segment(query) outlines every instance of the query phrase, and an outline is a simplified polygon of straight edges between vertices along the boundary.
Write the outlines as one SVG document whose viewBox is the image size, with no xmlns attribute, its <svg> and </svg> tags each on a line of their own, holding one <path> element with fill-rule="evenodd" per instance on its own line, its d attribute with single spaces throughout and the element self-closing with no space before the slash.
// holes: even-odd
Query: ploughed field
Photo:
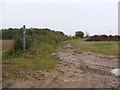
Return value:
<svg viewBox="0 0 120 90">
<path fill-rule="evenodd" d="M 8 49 L 12 47 L 14 43 L 14 40 L 0 40 L 0 44 L 1 42 L 0 46 L 0 50 L 4 50 Z M 2 47 L 2 48 L 1 49 L 1 47 Z"/>
<path fill-rule="evenodd" d="M 109 36 L 105 35 L 99 36 L 95 35 L 90 37 L 85 41 L 120 41 L 120 36 Z"/>
</svg>

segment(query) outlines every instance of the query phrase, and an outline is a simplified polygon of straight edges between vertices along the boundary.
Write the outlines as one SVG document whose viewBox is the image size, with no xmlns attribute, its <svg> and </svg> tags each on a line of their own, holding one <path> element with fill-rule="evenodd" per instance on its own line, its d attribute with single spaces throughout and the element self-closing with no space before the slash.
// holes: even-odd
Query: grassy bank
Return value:
<svg viewBox="0 0 120 90">
<path fill-rule="evenodd" d="M 17 56 L 13 58 L 5 59 L 3 62 L 6 64 L 3 67 L 4 72 L 7 72 L 9 76 L 5 78 L 7 78 L 14 77 L 19 78 L 19 76 L 24 75 L 28 72 L 33 72 L 38 70 L 49 71 L 53 69 L 57 63 L 57 59 L 56 61 L 55 58 L 50 54 L 56 49 L 54 48 L 58 45 L 47 45 L 43 44 L 44 47 L 35 48 L 32 50 L 24 52 L 22 55 L 17 57 Z"/>
<path fill-rule="evenodd" d="M 21 39 L 18 39 L 13 48 L 8 50 L 3 51 L 3 60 L 2 58 L 3 64 L 3 79 L 16 78 L 26 77 L 26 75 L 29 76 L 33 74 L 35 72 L 40 70 L 49 72 L 50 71 L 56 66 L 57 62 L 57 60 L 52 56 L 52 52 L 54 52 L 54 51 L 59 44 L 61 42 L 69 39 L 69 37 L 65 35 L 61 32 L 54 31 L 43 29 L 33 29 L 35 30 L 28 31 L 28 36 L 25 38 L 27 39 L 26 46 L 27 49 L 24 52 L 22 49 L 23 44 L 22 43 L 20 40 Z M 7 73 L 7 77 L 6 75 Z"/>
</svg>

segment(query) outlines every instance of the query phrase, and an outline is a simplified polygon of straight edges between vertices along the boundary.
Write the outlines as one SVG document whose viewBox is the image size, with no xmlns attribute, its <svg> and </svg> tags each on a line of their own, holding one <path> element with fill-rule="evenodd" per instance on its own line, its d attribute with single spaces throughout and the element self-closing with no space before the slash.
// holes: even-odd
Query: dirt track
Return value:
<svg viewBox="0 0 120 90">
<path fill-rule="evenodd" d="M 35 79 L 29 76 L 28 76 L 27 80 L 19 80 L 21 79 L 13 80 L 8 80 L 3 83 L 4 88 L 5 87 L 16 88 L 117 88 L 118 86 L 118 77 L 110 72 L 113 68 L 117 68 L 118 64 L 118 57 L 116 56 L 106 55 L 84 51 L 75 48 L 69 44 L 66 44 L 66 45 L 58 47 L 57 51 L 51 54 L 58 58 L 56 59 L 60 61 L 59 62 L 56 67 L 53 71 L 49 72 L 39 71 L 33 73 L 36 75 L 41 74 L 41 73 L 45 75 L 36 79 Z M 80 43 L 83 44 L 85 43 Z"/>
<path fill-rule="evenodd" d="M 67 45 L 71 48 L 67 49 L 59 49 L 61 50 L 57 51 L 57 55 L 61 60 L 73 63 L 78 67 L 85 70 L 85 71 L 98 72 L 100 74 L 109 74 L 107 75 L 111 74 L 110 71 L 115 68 L 118 68 L 118 58 L 117 56 L 107 55 L 100 54 L 91 52 L 85 51 L 79 49 L 79 50 L 72 48 L 72 46 L 71 45 Z"/>
<path fill-rule="evenodd" d="M 87 51 L 85 51 L 78 49 L 75 48 L 69 44 L 68 44 L 63 47 L 68 49 L 59 49 L 56 54 L 58 57 L 59 58 L 64 61 L 73 63 L 74 64 L 78 67 L 78 68 L 83 70 L 84 76 L 82 79 L 83 79 L 83 82 L 81 82 L 78 86 L 79 88 L 79 85 L 82 85 L 83 88 L 87 87 L 91 88 L 92 87 L 96 88 L 95 87 L 103 88 L 102 87 L 106 88 L 104 87 L 110 88 L 111 86 L 118 87 L 118 77 L 115 75 L 111 73 L 111 70 L 115 68 L 118 68 L 118 58 L 117 56 L 107 55 L 100 54 Z M 77 45 L 83 44 L 85 44 L 90 42 L 82 42 L 79 44 Z M 87 83 L 84 86 L 83 83 Z"/>
</svg>

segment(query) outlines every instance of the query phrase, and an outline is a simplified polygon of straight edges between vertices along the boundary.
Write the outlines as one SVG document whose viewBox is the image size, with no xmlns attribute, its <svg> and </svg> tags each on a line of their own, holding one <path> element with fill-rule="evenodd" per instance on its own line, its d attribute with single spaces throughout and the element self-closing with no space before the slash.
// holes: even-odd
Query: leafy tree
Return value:
<svg viewBox="0 0 120 90">
<path fill-rule="evenodd" d="M 84 34 L 82 31 L 78 31 L 76 32 L 75 33 L 75 37 L 79 37 L 83 38 Z"/>
</svg>

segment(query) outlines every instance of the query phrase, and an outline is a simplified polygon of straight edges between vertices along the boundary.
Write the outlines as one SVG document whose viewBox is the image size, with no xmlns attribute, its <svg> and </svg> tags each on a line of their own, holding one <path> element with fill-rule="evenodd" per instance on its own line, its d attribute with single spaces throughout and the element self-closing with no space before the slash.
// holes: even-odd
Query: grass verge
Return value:
<svg viewBox="0 0 120 90">
<path fill-rule="evenodd" d="M 80 49 L 94 52 L 103 54 L 112 55 L 117 55 L 118 57 L 118 47 L 119 43 L 118 45 L 119 42 L 115 41 L 98 41 L 100 42 L 96 42 L 91 44 L 92 43 L 88 44 L 80 45 L 77 47 L 80 48 Z"/>
</svg>

